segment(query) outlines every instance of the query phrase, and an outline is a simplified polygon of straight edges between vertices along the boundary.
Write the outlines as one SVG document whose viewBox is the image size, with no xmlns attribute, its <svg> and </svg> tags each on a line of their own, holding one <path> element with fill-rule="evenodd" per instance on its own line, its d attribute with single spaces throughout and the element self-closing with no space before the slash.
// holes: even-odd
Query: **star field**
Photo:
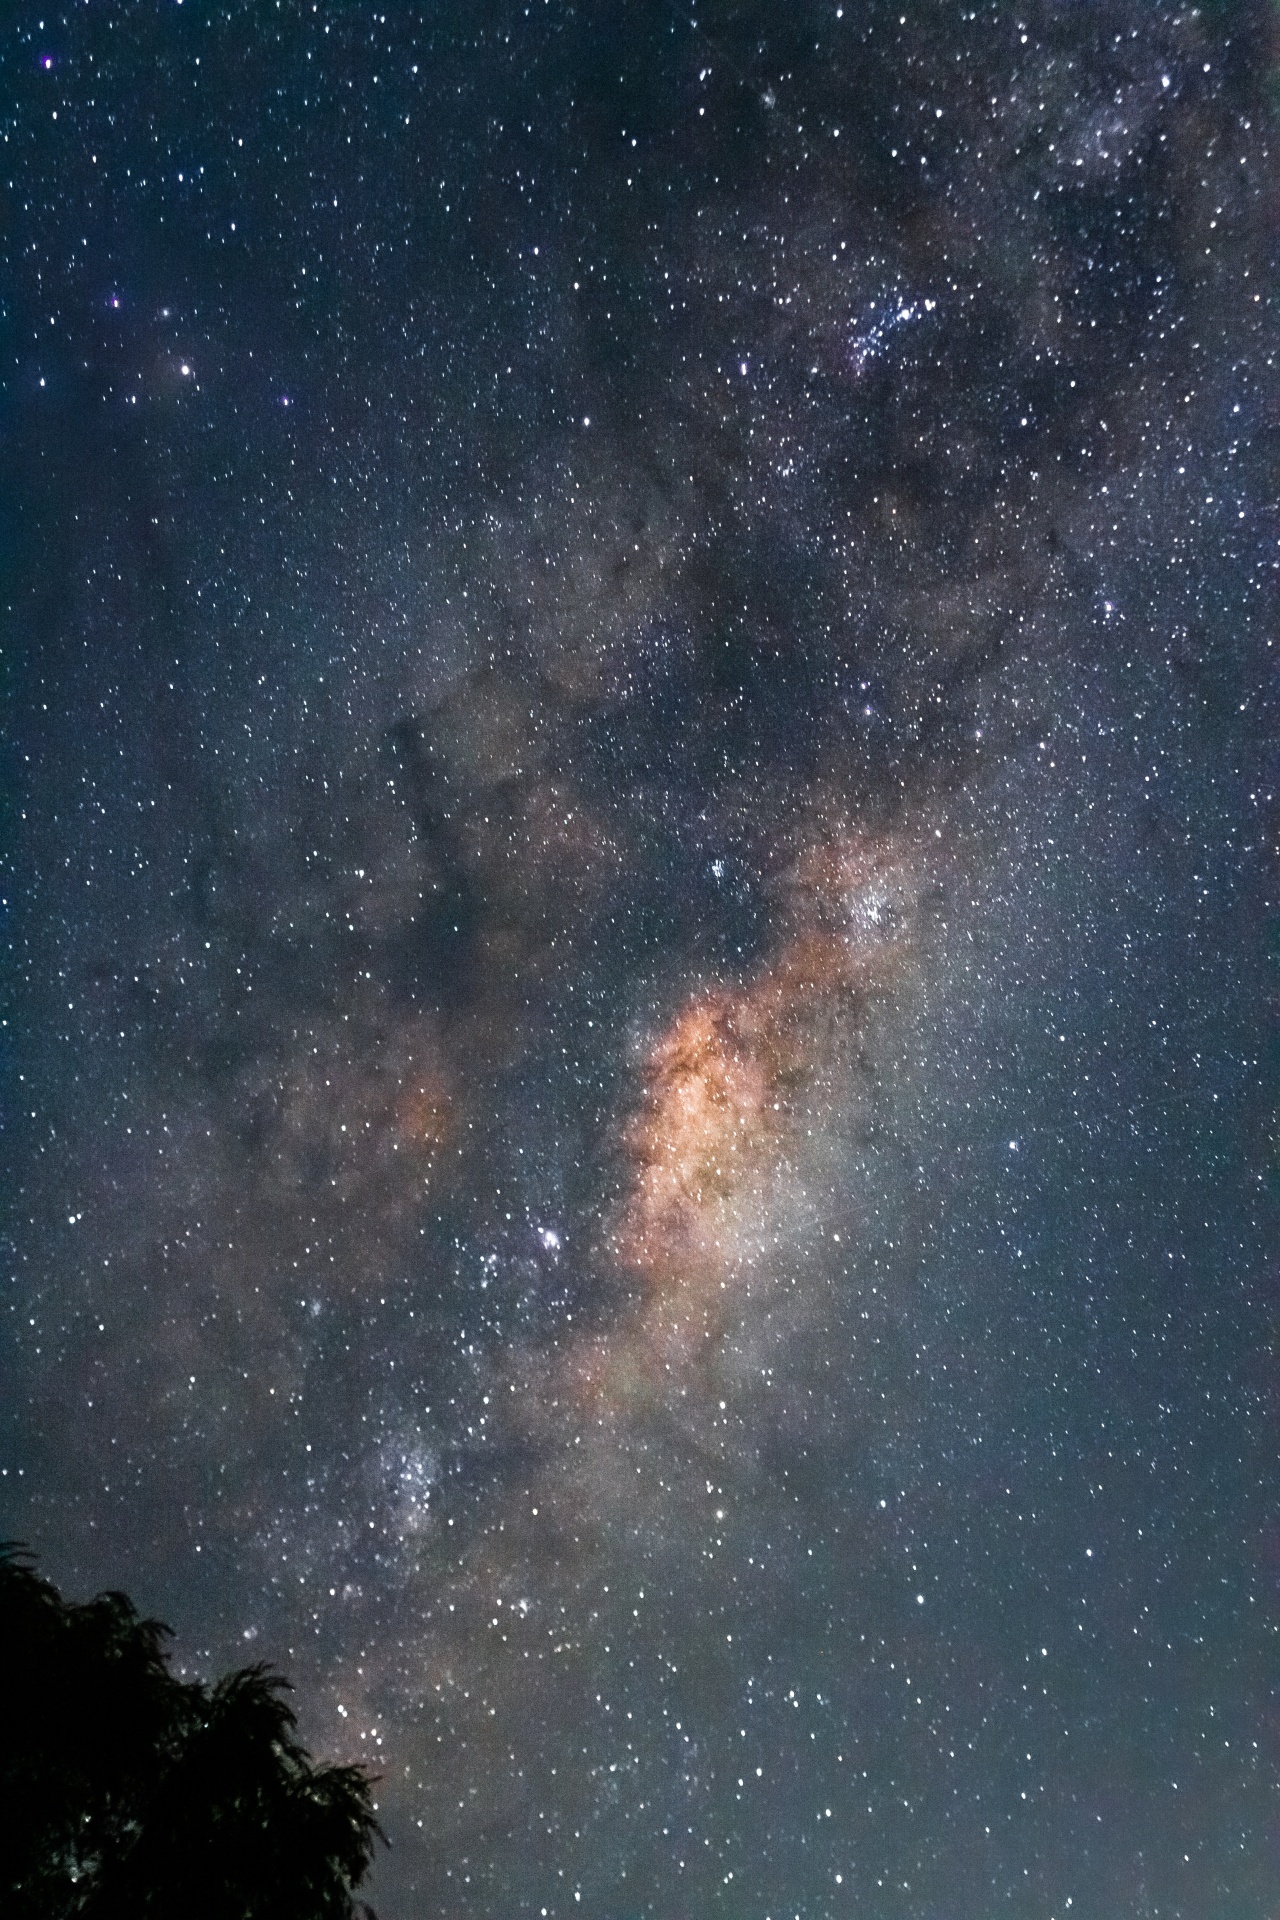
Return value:
<svg viewBox="0 0 1280 1920">
<path fill-rule="evenodd" d="M 0 25 L 0 470 L 5 682 L 2 1524 L 69 1593 L 119 1586 L 176 1626 L 178 1663 L 205 1676 L 261 1657 L 290 1674 L 311 1748 L 374 1767 L 386 1833 L 370 1894 L 386 1916 L 939 1920 L 1266 1920 L 1275 1906 L 1277 1064 L 1274 19 L 1252 0 L 676 5 L 497 0 L 473 6 L 106 0 L 45 12 L 22 1 Z"/>
</svg>

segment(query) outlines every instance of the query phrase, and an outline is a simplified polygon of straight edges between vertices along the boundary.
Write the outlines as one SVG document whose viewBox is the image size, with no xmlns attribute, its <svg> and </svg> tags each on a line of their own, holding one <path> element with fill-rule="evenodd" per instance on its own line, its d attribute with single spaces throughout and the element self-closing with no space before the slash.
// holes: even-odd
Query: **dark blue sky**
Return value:
<svg viewBox="0 0 1280 1920">
<path fill-rule="evenodd" d="M 4 1299 L 0 1521 L 75 1596 L 111 1584 L 172 1621 L 189 1671 L 269 1658 L 292 1676 L 311 1745 L 375 1765 L 388 1835 L 373 1894 L 385 1916 L 941 1920 L 1268 1920 L 1275 1898 L 1277 1007 L 1272 19 L 1253 5 L 711 5 L 94 4 L 11 8 L 0 31 L 0 477 L 5 679 Z"/>
</svg>

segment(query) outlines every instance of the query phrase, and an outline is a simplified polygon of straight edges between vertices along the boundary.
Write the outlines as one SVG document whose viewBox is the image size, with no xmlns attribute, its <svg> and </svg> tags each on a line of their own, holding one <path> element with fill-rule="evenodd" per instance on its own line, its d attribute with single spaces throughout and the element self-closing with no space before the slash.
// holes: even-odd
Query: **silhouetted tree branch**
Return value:
<svg viewBox="0 0 1280 1920">
<path fill-rule="evenodd" d="M 371 1778 L 359 1767 L 317 1765 L 296 1738 L 296 1718 L 283 1697 L 289 1683 L 260 1665 L 229 1674 L 211 1689 L 174 1678 L 163 1646 L 170 1629 L 140 1617 L 126 1595 L 109 1592 L 82 1606 L 66 1602 L 19 1547 L 0 1543 L 0 1829 L 0 1908 L 9 1920 L 154 1920 L 185 1914 L 241 1920 L 347 1920 L 381 1834 L 374 1814 Z"/>
</svg>

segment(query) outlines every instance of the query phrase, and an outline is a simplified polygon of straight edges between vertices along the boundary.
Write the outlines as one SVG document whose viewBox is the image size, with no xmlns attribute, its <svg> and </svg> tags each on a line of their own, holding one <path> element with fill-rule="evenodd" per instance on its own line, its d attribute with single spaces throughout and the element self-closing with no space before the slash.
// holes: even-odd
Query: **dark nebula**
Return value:
<svg viewBox="0 0 1280 1920">
<path fill-rule="evenodd" d="M 47 12 L 15 0 L 0 26 L 0 473 L 5 683 L 3 1524 L 74 1595 L 116 1585 L 176 1625 L 187 1672 L 269 1658 L 296 1679 L 302 1732 L 318 1754 L 372 1764 L 390 1845 L 372 1887 L 383 1916 L 932 1920 L 1269 1920 L 1280 1884 L 1277 1832 L 1277 933 L 1275 13 L 1263 0 L 729 2 L 98 0 Z"/>
</svg>

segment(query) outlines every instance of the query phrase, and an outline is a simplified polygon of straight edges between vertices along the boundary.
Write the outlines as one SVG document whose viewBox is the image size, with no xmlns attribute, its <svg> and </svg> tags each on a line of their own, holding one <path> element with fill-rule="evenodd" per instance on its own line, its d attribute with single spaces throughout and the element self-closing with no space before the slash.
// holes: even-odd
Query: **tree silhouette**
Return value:
<svg viewBox="0 0 1280 1920">
<path fill-rule="evenodd" d="M 371 1779 L 360 1767 L 316 1765 L 295 1737 L 296 1718 L 282 1696 L 289 1683 L 260 1665 L 232 1673 L 210 1688 L 173 1677 L 163 1648 L 170 1629 L 140 1616 L 126 1596 L 112 1591 L 82 1605 L 66 1602 L 19 1547 L 0 1543 L 0 1832 L 0 1909 L 8 1920 L 164 1920 L 187 1915 L 223 1920 L 344 1920 L 358 1912 L 353 1896 L 368 1869 L 380 1830 L 374 1817 Z"/>
</svg>

